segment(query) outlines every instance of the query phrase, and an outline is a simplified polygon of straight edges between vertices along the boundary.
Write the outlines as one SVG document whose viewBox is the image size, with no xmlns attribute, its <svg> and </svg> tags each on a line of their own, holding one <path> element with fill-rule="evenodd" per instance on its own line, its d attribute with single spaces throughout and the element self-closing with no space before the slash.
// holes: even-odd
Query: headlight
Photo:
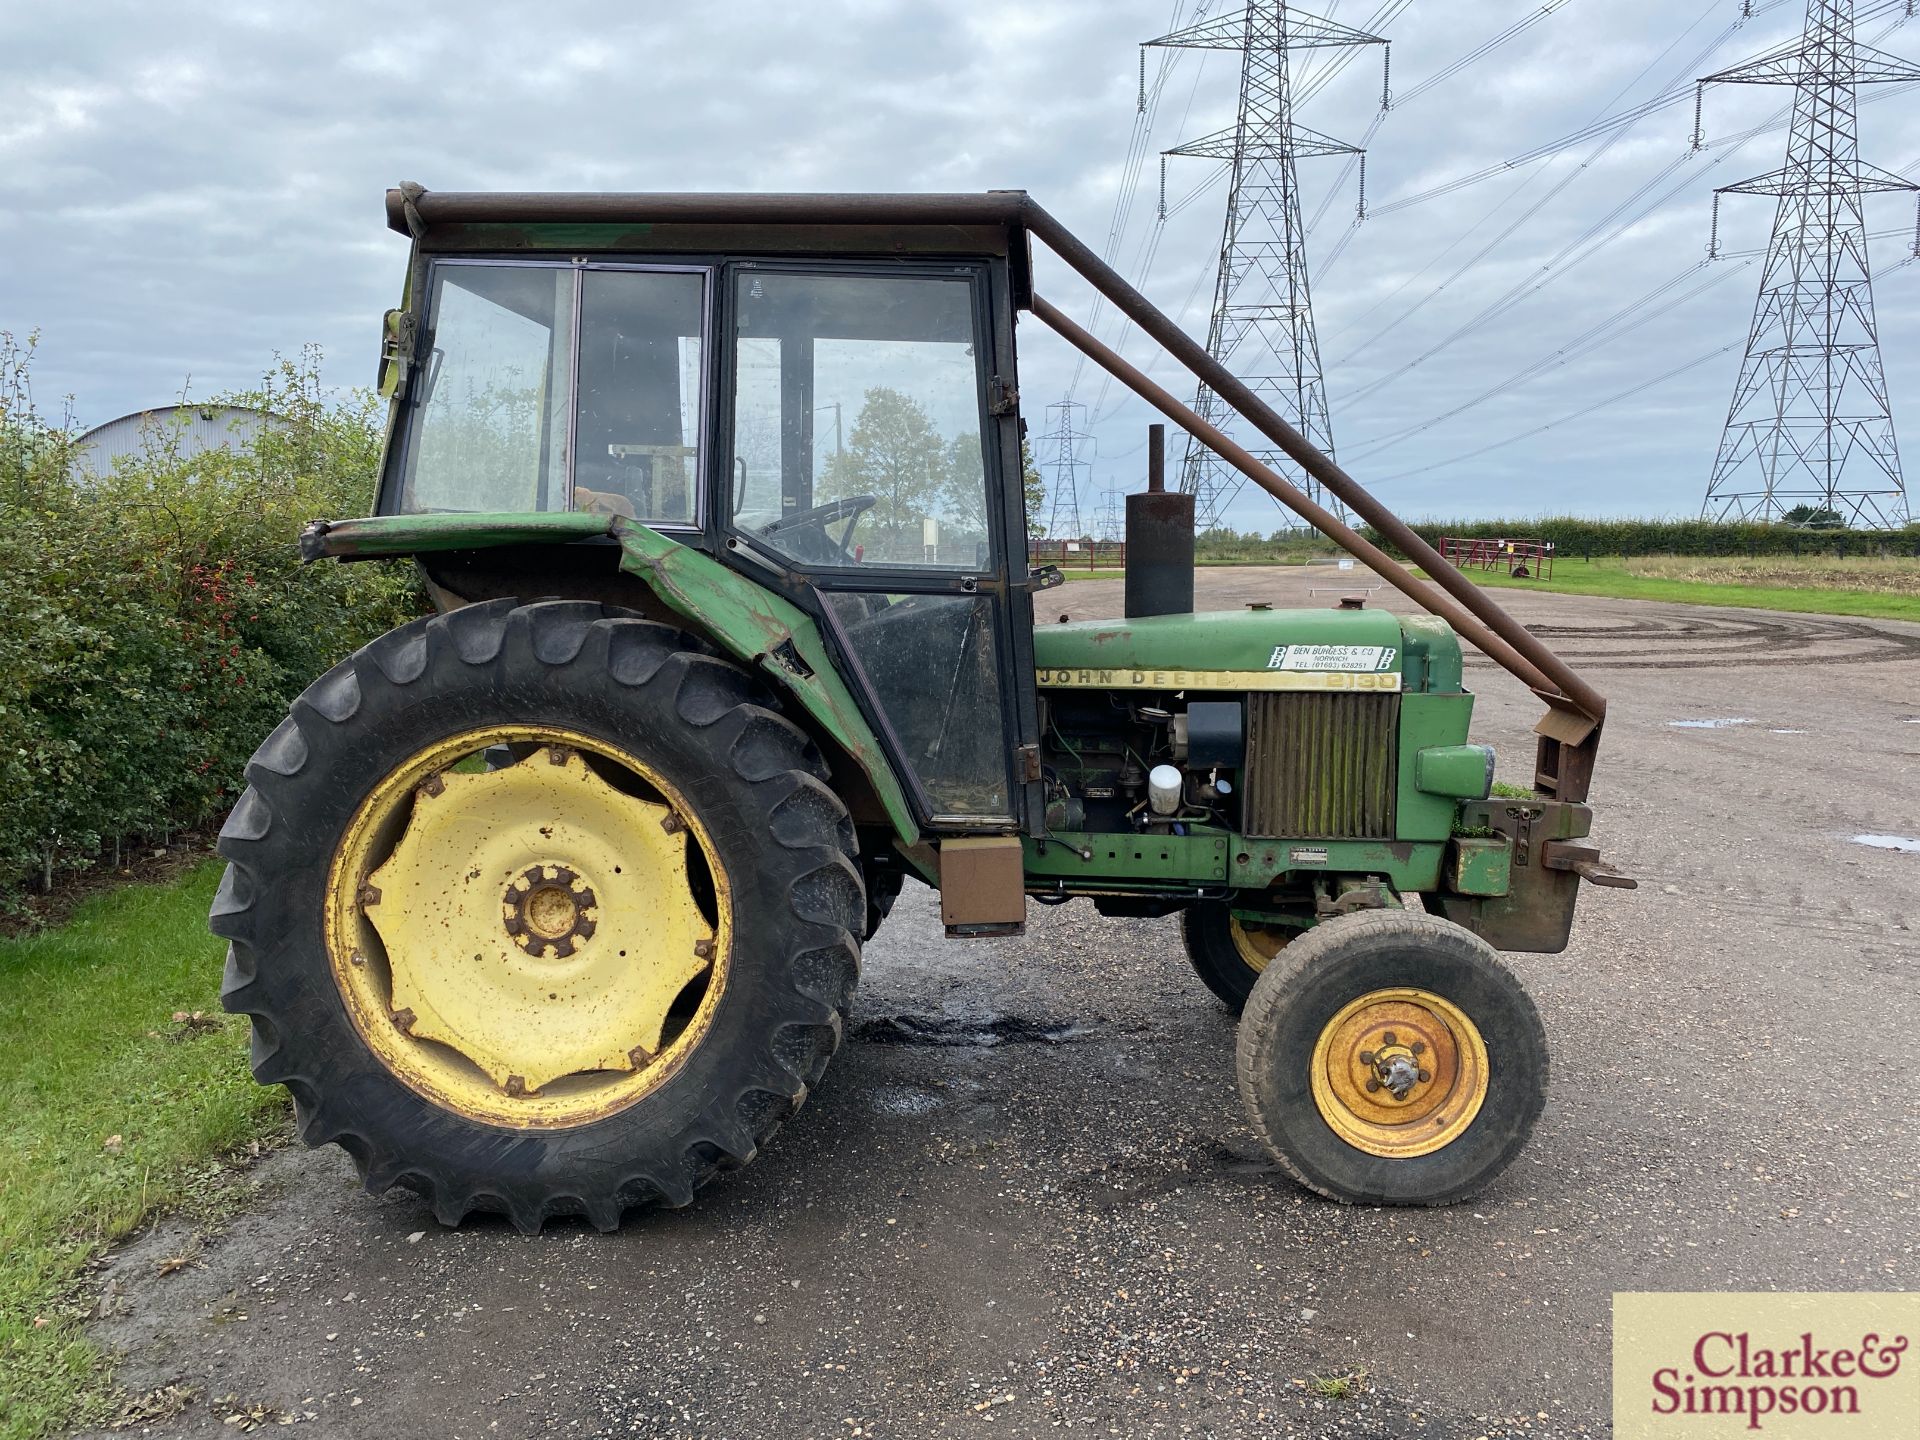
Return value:
<svg viewBox="0 0 1920 1440">
<path fill-rule="evenodd" d="M 1415 787 L 1425 793 L 1459 799 L 1474 800 L 1487 798 L 1491 791 L 1495 766 L 1495 756 L 1492 746 L 1477 744 L 1424 747 L 1415 753 Z"/>
</svg>

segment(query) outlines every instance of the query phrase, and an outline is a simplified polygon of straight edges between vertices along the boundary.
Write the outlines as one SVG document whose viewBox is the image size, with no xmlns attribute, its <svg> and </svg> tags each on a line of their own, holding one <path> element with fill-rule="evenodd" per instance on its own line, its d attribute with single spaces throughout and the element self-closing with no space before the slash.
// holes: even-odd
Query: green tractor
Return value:
<svg viewBox="0 0 1920 1440">
<path fill-rule="evenodd" d="M 1440 1204 L 1470 1196 L 1514 1159 L 1542 1108 L 1549 1060 L 1537 1011 L 1497 951 L 1563 949 L 1581 879 L 1621 884 L 1590 844 L 1586 793 L 1605 702 L 1023 193 L 893 196 L 452 194 L 407 185 L 388 193 L 389 224 L 413 240 L 404 303 L 387 315 L 380 385 L 392 408 L 375 516 L 313 523 L 301 540 L 308 560 L 415 559 L 438 612 L 376 640 L 315 681 L 258 751 L 218 848 L 229 863 L 210 923 L 230 944 L 223 1001 L 253 1019 L 253 1073 L 292 1092 L 304 1140 L 344 1146 L 371 1190 L 412 1186 L 449 1225 L 475 1210 L 503 1212 L 525 1231 L 564 1214 L 610 1229 L 633 1206 L 685 1204 L 719 1171 L 744 1165 L 805 1100 L 841 1041 L 862 952 L 909 877 L 937 889 L 950 936 L 1017 934 L 1028 903 L 1087 899 L 1102 914 L 1180 917 L 1194 968 L 1240 1018 L 1237 1077 L 1255 1130 L 1303 1184 L 1340 1201 Z M 1035 626 L 1033 594 L 1061 577 L 1029 562 L 1014 338 L 1027 315 L 1053 330 L 1433 613 L 1406 619 L 1361 607 L 1192 614 L 1192 499 L 1156 484 L 1129 502 L 1128 618 Z M 1439 582 L 1416 577 L 1034 293 L 1034 240 L 1085 278 L 1242 418 Z M 1516 673 L 1545 700 L 1531 796 L 1491 797 L 1492 751 L 1471 742 L 1460 636 Z"/>
</svg>

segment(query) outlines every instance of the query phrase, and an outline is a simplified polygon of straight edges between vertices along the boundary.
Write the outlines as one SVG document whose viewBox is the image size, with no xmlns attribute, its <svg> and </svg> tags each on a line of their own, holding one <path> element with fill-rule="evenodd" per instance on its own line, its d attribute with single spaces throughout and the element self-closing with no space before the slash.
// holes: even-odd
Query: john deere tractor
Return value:
<svg viewBox="0 0 1920 1440">
<path fill-rule="evenodd" d="M 1623 884 L 1590 846 L 1586 798 L 1605 702 L 1024 194 L 821 196 L 454 194 L 405 185 L 387 194 L 388 222 L 413 241 L 404 299 L 386 318 L 380 385 L 392 408 L 375 516 L 313 523 L 301 541 L 310 561 L 411 557 L 438 611 L 370 643 L 314 682 L 256 754 L 219 846 L 229 863 L 211 923 L 230 943 L 224 1003 L 253 1017 L 253 1072 L 292 1091 L 304 1140 L 344 1146 L 371 1188 L 414 1187 L 444 1222 L 497 1210 L 528 1231 L 561 1214 L 611 1229 L 634 1206 L 686 1204 L 718 1171 L 743 1165 L 804 1102 L 840 1043 L 862 953 L 908 879 L 936 888 L 950 936 L 1017 934 L 1030 902 L 1086 902 L 1105 915 L 1178 916 L 1193 967 L 1240 1018 L 1238 1083 L 1260 1139 L 1300 1182 L 1336 1200 L 1437 1205 L 1470 1196 L 1514 1159 L 1542 1109 L 1549 1060 L 1537 1011 L 1498 952 L 1562 949 L 1581 879 Z M 1192 614 L 1193 498 L 1154 484 L 1130 501 L 1126 619 L 1036 625 L 1034 595 L 1061 578 L 1028 562 L 1015 330 L 1029 318 L 1049 327 L 1432 613 L 1410 619 L 1360 607 Z M 1034 241 L 1096 288 L 1261 437 L 1433 578 L 1422 581 L 1036 294 Z M 1492 797 L 1493 753 L 1470 739 L 1461 639 L 1518 674 L 1544 701 L 1531 795 Z"/>
</svg>

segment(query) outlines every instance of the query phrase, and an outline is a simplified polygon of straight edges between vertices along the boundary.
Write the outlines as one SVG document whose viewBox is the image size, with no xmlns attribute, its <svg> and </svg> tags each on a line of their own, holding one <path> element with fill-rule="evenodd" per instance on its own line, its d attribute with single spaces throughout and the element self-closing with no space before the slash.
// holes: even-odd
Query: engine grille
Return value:
<svg viewBox="0 0 1920 1440">
<path fill-rule="evenodd" d="M 1394 837 L 1399 694 L 1280 692 L 1251 694 L 1248 698 L 1248 756 L 1242 800 L 1244 832 L 1258 838 L 1389 839 Z"/>
</svg>

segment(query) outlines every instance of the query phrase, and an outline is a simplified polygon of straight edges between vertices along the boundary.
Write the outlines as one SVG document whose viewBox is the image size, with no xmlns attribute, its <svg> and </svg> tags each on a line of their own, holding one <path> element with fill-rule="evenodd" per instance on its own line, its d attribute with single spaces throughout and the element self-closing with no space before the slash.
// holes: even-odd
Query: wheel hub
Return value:
<svg viewBox="0 0 1920 1440">
<path fill-rule="evenodd" d="M 1323 1027 L 1310 1066 L 1314 1102 L 1328 1125 L 1348 1143 L 1372 1154 L 1402 1159 L 1428 1153 L 1451 1143 L 1472 1123 L 1487 1095 L 1488 1065 L 1484 1042 L 1472 1020 L 1451 1001 L 1423 989 L 1399 988 L 1369 992 L 1346 1005 Z"/>
<path fill-rule="evenodd" d="M 726 886 L 705 839 L 674 795 L 632 758 L 568 733 L 528 729 L 468 736 L 524 745 L 520 761 L 480 774 L 449 767 L 461 752 L 446 741 L 389 776 L 362 807 L 336 859 L 330 904 L 336 975 L 364 1037 L 394 1073 L 441 1103 L 499 1124 L 575 1124 L 632 1101 L 670 1070 L 705 1029 L 725 971 Z M 697 899 L 691 864 L 703 860 L 720 926 Z"/>
<path fill-rule="evenodd" d="M 566 959 L 597 930 L 598 901 L 591 887 L 572 869 L 563 865 L 542 865 L 530 867 L 509 885 L 503 898 L 504 928 L 519 949 L 546 959 Z"/>
</svg>

